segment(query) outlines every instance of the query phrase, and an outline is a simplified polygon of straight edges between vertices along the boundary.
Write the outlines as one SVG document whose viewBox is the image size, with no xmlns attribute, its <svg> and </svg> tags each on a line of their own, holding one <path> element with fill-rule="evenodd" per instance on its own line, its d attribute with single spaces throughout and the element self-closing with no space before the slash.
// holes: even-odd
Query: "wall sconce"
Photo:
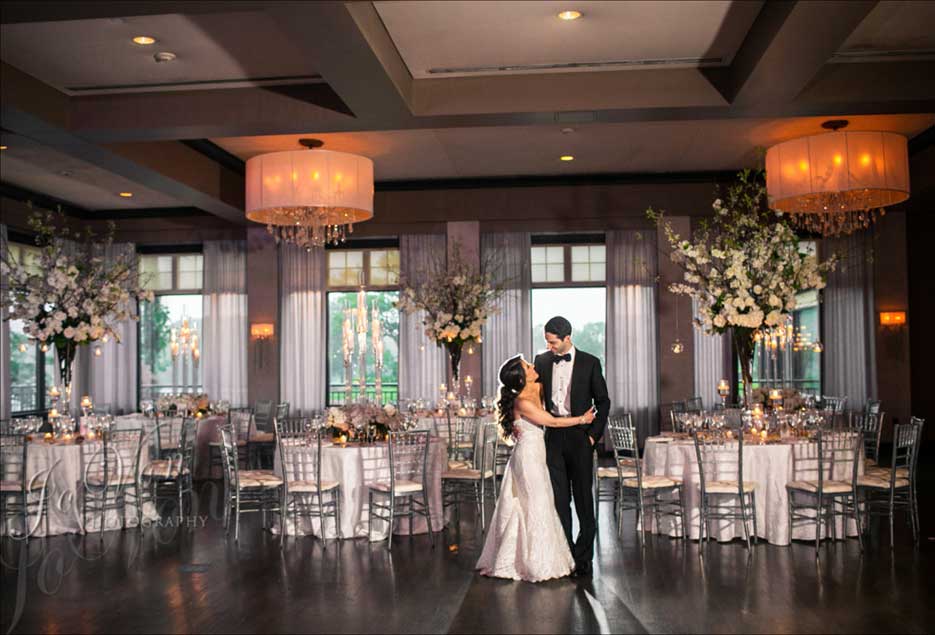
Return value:
<svg viewBox="0 0 935 635">
<path fill-rule="evenodd" d="M 275 332 L 274 324 L 270 323 L 256 323 L 251 325 L 250 330 L 251 339 L 256 340 L 256 362 L 258 368 L 263 368 L 265 364 L 264 360 L 266 350 L 267 342 L 273 339 Z"/>
<path fill-rule="evenodd" d="M 906 325 L 906 311 L 892 311 L 890 312 L 880 312 L 880 325 L 888 327 L 896 327 Z"/>
</svg>

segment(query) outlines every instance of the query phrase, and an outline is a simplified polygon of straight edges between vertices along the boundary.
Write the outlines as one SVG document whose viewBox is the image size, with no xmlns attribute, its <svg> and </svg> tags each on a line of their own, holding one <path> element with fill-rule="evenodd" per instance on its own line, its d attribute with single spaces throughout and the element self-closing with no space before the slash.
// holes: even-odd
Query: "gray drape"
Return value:
<svg viewBox="0 0 935 635">
<path fill-rule="evenodd" d="M 839 260 L 836 270 L 828 274 L 828 283 L 823 295 L 822 312 L 824 351 L 822 357 L 823 371 L 823 394 L 848 397 L 847 407 L 851 409 L 861 409 L 867 400 L 876 398 L 877 390 L 875 354 L 874 305 L 872 257 L 872 235 L 870 230 L 839 238 L 824 240 L 822 246 L 823 258 L 838 253 Z"/>
<path fill-rule="evenodd" d="M 204 245 L 203 334 L 201 347 L 202 353 L 201 361 L 204 391 L 211 400 L 227 400 L 234 406 L 247 405 L 247 363 L 248 325 L 246 282 L 246 245 L 244 241 L 206 241 Z"/>
<path fill-rule="evenodd" d="M 641 441 L 658 430 L 657 316 L 656 295 L 657 260 L 655 230 L 623 231 L 612 230 L 606 233 L 607 257 L 607 364 L 606 375 L 613 412 L 630 412 Z"/>
<path fill-rule="evenodd" d="M 437 346 L 425 333 L 425 327 L 422 322 L 426 312 L 421 311 L 411 314 L 401 312 L 399 332 L 399 399 L 417 399 L 436 400 L 439 395 L 438 386 L 446 380 L 446 354 L 444 349 Z M 415 234 L 400 236 L 400 275 L 408 285 L 419 285 L 425 281 L 425 276 L 437 261 L 445 257 L 446 239 L 444 235 Z"/>
<path fill-rule="evenodd" d="M 293 413 L 307 414 L 324 408 L 327 385 L 326 365 L 327 329 L 326 255 L 324 249 L 314 249 L 310 251 L 284 243 L 280 248 L 281 292 L 281 321 L 282 331 L 280 356 L 281 376 L 281 399 L 289 402 Z"/>
<path fill-rule="evenodd" d="M 482 260 L 490 264 L 494 282 L 504 285 L 505 291 L 498 302 L 499 312 L 489 318 L 485 329 L 482 352 L 483 395 L 497 396 L 499 389 L 498 370 L 503 362 L 518 353 L 522 353 L 528 361 L 532 361 L 531 306 L 530 234 L 525 232 L 506 233 L 489 233 L 481 235 L 481 246 Z"/>
</svg>

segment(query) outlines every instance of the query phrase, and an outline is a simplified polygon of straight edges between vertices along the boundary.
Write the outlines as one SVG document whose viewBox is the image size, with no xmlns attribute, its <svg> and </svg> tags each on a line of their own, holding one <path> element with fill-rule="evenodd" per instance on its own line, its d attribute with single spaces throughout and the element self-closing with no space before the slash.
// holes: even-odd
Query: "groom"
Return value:
<svg viewBox="0 0 935 635">
<path fill-rule="evenodd" d="M 582 416 L 594 405 L 598 411 L 592 424 L 565 428 L 547 428 L 545 435 L 548 468 L 550 473 L 555 505 L 575 561 L 574 577 L 591 575 L 596 527 L 593 496 L 593 448 L 603 434 L 610 408 L 608 391 L 599 360 L 592 355 L 576 349 L 571 340 L 572 327 L 567 319 L 556 315 L 545 324 L 545 338 L 549 351 L 536 356 L 534 365 L 544 389 L 545 408 L 556 417 Z M 577 540 L 573 543 L 570 503 L 573 496 L 580 528 Z"/>
</svg>

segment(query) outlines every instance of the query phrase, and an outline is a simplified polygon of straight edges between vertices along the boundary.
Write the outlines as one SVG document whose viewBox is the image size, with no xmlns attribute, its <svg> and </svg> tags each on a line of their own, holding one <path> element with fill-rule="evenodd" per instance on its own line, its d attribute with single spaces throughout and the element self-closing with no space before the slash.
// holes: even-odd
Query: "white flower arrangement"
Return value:
<svg viewBox="0 0 935 635">
<path fill-rule="evenodd" d="M 802 291 L 825 288 L 825 274 L 835 267 L 835 257 L 820 264 L 816 256 L 803 250 L 795 233 L 782 217 L 765 208 L 765 190 L 759 172 L 747 170 L 740 174 L 740 181 L 729 189 L 726 203 L 719 198 L 712 205 L 715 212 L 713 225 L 704 227 L 694 235 L 694 241 L 683 239 L 651 209 L 650 216 L 662 224 L 671 248 L 670 259 L 684 269 L 684 281 L 669 286 L 670 292 L 690 296 L 697 301 L 696 325 L 709 334 L 721 334 L 732 328 L 748 329 L 755 332 L 785 325 L 796 305 L 796 296 Z"/>
<path fill-rule="evenodd" d="M 41 343 L 54 345 L 59 353 L 63 383 L 70 379 L 70 365 L 76 347 L 109 337 L 120 341 L 115 329 L 119 322 L 138 318 L 133 311 L 133 303 L 138 300 L 153 301 L 152 291 L 143 290 L 137 270 L 135 253 L 125 253 L 108 260 L 101 256 L 105 248 L 113 244 L 113 223 L 103 240 L 95 242 L 93 233 L 86 229 L 83 238 L 66 228 L 64 216 L 60 214 L 61 228 L 55 226 L 53 213 L 34 212 L 29 219 L 29 225 L 36 235 L 36 243 L 40 248 L 39 261 L 28 266 L 13 259 L 8 251 L 0 266 L 8 281 L 9 307 L 3 318 L 23 321 L 25 334 Z"/>
<path fill-rule="evenodd" d="M 493 270 L 490 265 L 480 268 L 467 264 L 461 257 L 459 244 L 455 243 L 453 247 L 453 258 L 445 271 L 439 263 L 435 267 L 435 272 L 424 285 L 403 287 L 396 307 L 409 314 L 422 310 L 427 314 L 423 321 L 426 336 L 440 346 L 447 346 L 452 357 L 453 367 L 460 356 L 460 349 L 466 342 L 482 342 L 482 329 L 491 315 L 497 312 L 496 302 L 503 293 L 503 287 L 493 283 L 489 272 Z"/>
</svg>

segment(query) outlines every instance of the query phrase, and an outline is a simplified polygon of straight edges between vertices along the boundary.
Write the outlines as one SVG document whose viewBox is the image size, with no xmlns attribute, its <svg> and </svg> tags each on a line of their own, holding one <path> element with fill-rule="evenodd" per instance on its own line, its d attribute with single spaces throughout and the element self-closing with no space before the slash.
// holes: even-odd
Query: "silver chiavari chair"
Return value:
<svg viewBox="0 0 935 635">
<path fill-rule="evenodd" d="M 390 432 L 388 440 L 390 477 L 388 481 L 382 481 L 368 484 L 369 518 L 369 534 L 372 539 L 373 522 L 375 518 L 388 522 L 388 550 L 392 547 L 393 524 L 396 518 L 406 516 L 409 520 L 410 536 L 412 532 L 413 513 L 426 517 L 432 548 L 435 544 L 432 526 L 427 476 L 427 460 L 429 445 L 429 433 L 425 431 L 410 431 L 408 432 Z"/>
<path fill-rule="evenodd" d="M 622 530 L 622 520 L 624 511 L 633 510 L 637 511 L 637 527 L 642 545 L 643 534 L 647 527 L 646 514 L 651 512 L 658 527 L 660 516 L 671 516 L 681 525 L 683 537 L 685 536 L 684 516 L 681 499 L 681 481 L 664 476 L 643 475 L 636 430 L 625 418 L 609 429 L 618 465 L 622 461 L 631 462 L 636 472 L 636 477 L 622 477 L 619 484 L 620 492 L 617 508 L 618 536 Z M 641 520 L 643 530 L 639 530 Z M 668 499 L 659 496 L 668 495 Z"/>
<path fill-rule="evenodd" d="M 126 509 L 128 496 L 136 506 L 138 527 L 142 526 L 142 499 L 139 467 L 143 433 L 141 428 L 104 431 L 100 441 L 86 441 L 81 445 L 83 493 L 82 523 L 87 533 L 89 515 L 101 514 L 100 537 L 102 541 L 108 512 L 114 510 L 120 514 L 121 528 L 126 528 Z"/>
<path fill-rule="evenodd" d="M 701 413 L 703 409 L 703 404 L 702 397 L 698 396 L 694 396 L 685 401 L 685 411 L 695 413 Z"/>
<path fill-rule="evenodd" d="M 184 418 L 180 416 L 171 416 L 157 415 L 155 424 L 156 426 L 156 436 L 158 443 L 158 452 L 159 458 L 164 460 L 178 454 L 180 447 L 181 437 Z"/>
<path fill-rule="evenodd" d="M 224 467 L 224 524 L 226 532 L 229 536 L 231 515 L 234 517 L 235 543 L 239 541 L 240 514 L 255 512 L 261 513 L 261 526 L 267 528 L 267 512 L 279 512 L 282 519 L 280 503 L 282 499 L 280 493 L 283 481 L 270 471 L 252 470 L 240 470 L 238 466 L 236 445 L 233 430 L 226 424 L 221 427 L 221 450 Z"/>
<path fill-rule="evenodd" d="M 494 494 L 496 499 L 499 499 L 500 487 L 500 483 L 511 458 L 515 443 L 512 439 L 505 437 L 499 427 L 494 452 Z"/>
<path fill-rule="evenodd" d="M 333 519 L 337 539 L 342 538 L 340 524 L 340 482 L 324 480 L 322 476 L 322 440 L 325 430 L 320 424 L 320 419 L 304 418 L 288 418 L 274 422 L 283 480 L 281 507 L 281 536 L 283 540 L 286 533 L 286 518 L 291 513 L 298 533 L 299 518 L 318 518 L 323 548 L 326 543 L 325 518 Z"/>
<path fill-rule="evenodd" d="M 877 469 L 883 470 L 885 468 L 876 468 L 879 462 L 879 453 L 881 434 L 885 413 L 881 412 L 874 414 L 865 413 L 863 414 L 852 414 L 850 418 L 850 429 L 862 434 L 864 457 L 866 472 Z"/>
<path fill-rule="evenodd" d="M 894 427 L 894 437 L 892 458 L 890 467 L 881 473 L 875 471 L 857 478 L 857 483 L 864 505 L 869 529 L 871 516 L 888 516 L 890 531 L 890 548 L 894 549 L 894 514 L 897 509 L 906 511 L 913 533 L 914 542 L 918 544 L 919 528 L 919 516 L 916 485 L 919 447 L 921 443 L 924 420 L 913 416 L 909 424 L 899 424 Z"/>
<path fill-rule="evenodd" d="M 460 508 L 462 503 L 474 503 L 480 519 L 482 533 L 486 532 L 486 502 L 488 497 L 495 497 L 496 489 L 496 479 L 495 466 L 497 442 L 499 435 L 499 424 L 495 422 L 487 422 L 482 424 L 480 431 L 476 436 L 477 444 L 473 453 L 473 459 L 469 467 L 449 469 L 442 473 L 443 508 L 455 507 L 456 522 L 460 524 Z"/>
<path fill-rule="evenodd" d="M 45 520 L 45 535 L 49 536 L 49 519 L 47 507 L 47 497 L 44 492 L 47 475 L 44 480 L 37 475 L 32 477 L 27 473 L 29 444 L 26 434 L 2 433 L 0 437 L 0 494 L 2 502 L 2 520 L 5 524 L 9 519 L 20 519 L 22 523 L 22 535 L 28 540 L 33 534 L 29 524 L 29 516 L 37 516 L 37 521 Z"/>
<path fill-rule="evenodd" d="M 751 533 L 753 543 L 757 543 L 756 494 L 757 482 L 743 478 L 743 430 L 739 427 L 731 431 L 731 437 L 726 436 L 726 430 L 709 431 L 693 430 L 693 437 L 698 467 L 701 498 L 700 541 L 710 540 L 709 521 L 742 522 L 747 549 L 751 548 Z"/>
<path fill-rule="evenodd" d="M 187 496 L 190 500 L 194 490 L 193 479 L 195 444 L 197 433 L 197 421 L 193 418 L 187 417 L 182 420 L 180 428 L 179 444 L 176 450 L 165 458 L 153 461 L 142 470 L 142 481 L 149 487 L 146 497 L 158 506 L 159 501 L 177 497 L 179 517 L 185 516 L 184 500 Z M 156 425 L 161 426 L 175 425 L 171 420 L 163 419 Z M 158 427 L 157 434 L 162 429 Z"/>
<path fill-rule="evenodd" d="M 859 455 L 863 448 L 860 432 L 834 432 L 830 428 L 819 426 L 815 433 L 815 449 L 805 447 L 809 454 L 794 456 L 794 480 L 786 484 L 788 504 L 790 540 L 796 525 L 815 524 L 815 554 L 818 559 L 822 525 L 830 526 L 829 536 L 836 540 L 836 519 L 841 516 L 846 524 L 849 515 L 857 522 L 859 547 L 863 549 L 857 493 Z M 849 479 L 835 479 L 835 470 L 839 473 L 850 472 Z M 811 475 L 817 472 L 817 478 Z M 828 412 L 829 418 L 834 416 Z"/>
<path fill-rule="evenodd" d="M 619 445 L 614 442 L 613 447 L 614 465 L 610 466 L 598 467 L 597 454 L 596 449 L 594 458 L 595 508 L 595 518 L 599 532 L 600 502 L 612 502 L 615 516 L 616 517 L 622 490 L 622 483 L 624 479 L 638 476 L 636 469 L 636 459 L 629 455 L 624 442 Z M 622 413 L 608 418 L 608 429 L 613 428 L 619 431 L 622 428 L 633 428 L 631 413 Z M 609 433 L 612 441 L 616 438 L 613 433 Z"/>
</svg>

